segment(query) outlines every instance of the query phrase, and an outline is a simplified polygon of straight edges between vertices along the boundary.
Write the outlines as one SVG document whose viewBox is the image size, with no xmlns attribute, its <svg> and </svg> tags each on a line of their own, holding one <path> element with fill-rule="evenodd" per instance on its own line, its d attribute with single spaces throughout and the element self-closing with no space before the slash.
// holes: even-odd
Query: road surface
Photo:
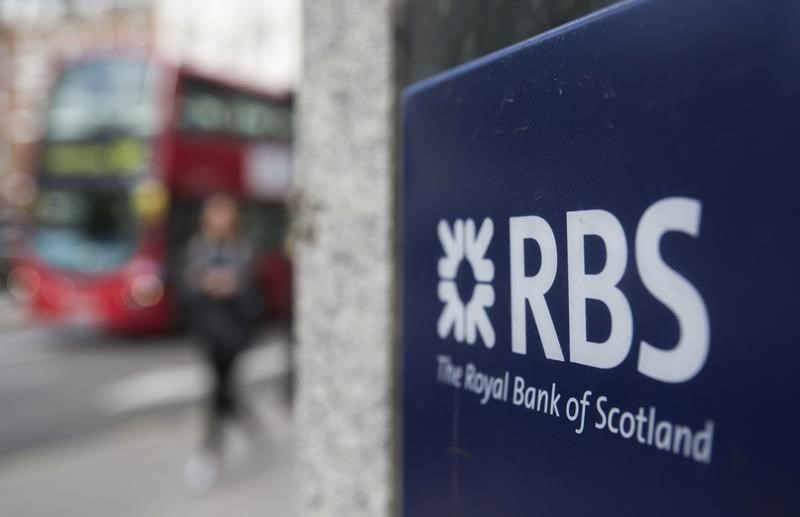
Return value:
<svg viewBox="0 0 800 517">
<path fill-rule="evenodd" d="M 186 337 L 176 336 L 140 339 L 113 338 L 82 331 L 32 326 L 24 323 L 0 327 L 0 515 L 116 516 L 153 515 L 289 515 L 291 430 L 286 394 L 289 350 L 286 334 L 278 331 L 266 332 L 241 366 L 247 392 L 264 424 L 265 436 L 253 444 L 235 440 L 220 482 L 201 498 L 189 497 L 184 490 L 180 472 L 200 441 L 202 416 L 200 401 L 207 387 L 207 377 Z"/>
</svg>

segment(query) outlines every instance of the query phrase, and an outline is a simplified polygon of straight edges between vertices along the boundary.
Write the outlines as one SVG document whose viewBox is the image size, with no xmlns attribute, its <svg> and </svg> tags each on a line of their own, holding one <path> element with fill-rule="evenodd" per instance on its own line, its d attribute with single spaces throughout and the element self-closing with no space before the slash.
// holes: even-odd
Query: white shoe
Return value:
<svg viewBox="0 0 800 517">
<path fill-rule="evenodd" d="M 216 454 L 204 450 L 203 452 L 192 458 L 186 465 L 183 471 L 183 478 L 186 489 L 190 494 L 198 496 L 207 492 L 216 481 L 219 475 L 219 462 Z"/>
</svg>

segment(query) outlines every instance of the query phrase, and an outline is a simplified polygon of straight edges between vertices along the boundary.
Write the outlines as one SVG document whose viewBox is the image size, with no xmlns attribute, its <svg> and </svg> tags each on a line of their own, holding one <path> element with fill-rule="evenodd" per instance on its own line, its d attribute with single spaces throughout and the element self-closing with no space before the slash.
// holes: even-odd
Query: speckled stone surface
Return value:
<svg viewBox="0 0 800 517">
<path fill-rule="evenodd" d="M 393 385 L 396 301 L 394 234 L 397 114 L 395 105 L 400 86 L 536 34 L 608 4 L 615 0 L 527 0 L 518 2 L 478 0 L 316 0 L 304 2 L 304 70 L 297 102 L 297 207 L 294 225 L 296 281 L 295 329 L 297 340 L 295 494 L 297 515 L 334 517 L 389 516 L 396 512 L 396 420 Z"/>
<path fill-rule="evenodd" d="M 304 3 L 304 75 L 298 98 L 297 127 L 297 210 L 295 219 L 297 376 L 296 409 L 297 447 L 295 469 L 296 513 L 305 517 L 326 517 L 390 516 L 393 504 L 392 436 L 393 270 L 394 101 L 397 94 L 393 75 L 392 4 L 389 0 L 327 0 Z"/>
</svg>

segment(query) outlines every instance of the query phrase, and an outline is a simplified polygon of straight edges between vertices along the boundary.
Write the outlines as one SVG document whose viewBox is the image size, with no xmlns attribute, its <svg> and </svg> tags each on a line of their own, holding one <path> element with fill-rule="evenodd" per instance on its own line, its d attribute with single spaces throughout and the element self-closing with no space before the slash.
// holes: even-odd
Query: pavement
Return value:
<svg viewBox="0 0 800 517">
<path fill-rule="evenodd" d="M 264 333 L 242 363 L 241 375 L 245 393 L 260 419 L 265 433 L 250 443 L 240 434 L 232 433 L 219 481 L 200 497 L 188 495 L 181 472 L 195 453 L 200 440 L 204 414 L 201 405 L 209 380 L 186 336 L 167 336 L 139 340 L 107 337 L 84 331 L 36 326 L 22 318 L 0 318 L 0 516 L 24 517 L 29 516 L 89 517 L 96 516 L 262 516 L 291 517 L 291 474 L 292 428 L 286 389 L 289 369 L 289 341 L 285 332 L 273 330 Z"/>
</svg>

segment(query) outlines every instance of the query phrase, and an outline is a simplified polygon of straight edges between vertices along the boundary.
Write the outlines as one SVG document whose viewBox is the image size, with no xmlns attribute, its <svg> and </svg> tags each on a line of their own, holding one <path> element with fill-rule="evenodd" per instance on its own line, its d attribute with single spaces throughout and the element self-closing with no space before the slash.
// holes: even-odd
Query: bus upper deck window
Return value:
<svg viewBox="0 0 800 517">
<path fill-rule="evenodd" d="M 155 96 L 157 79 L 156 68 L 145 59 L 115 57 L 111 58 L 99 58 L 81 61 L 66 68 L 62 73 L 53 92 L 47 118 L 47 139 L 52 140 L 76 140 L 94 137 L 103 132 L 118 132 L 140 136 L 149 136 L 154 132 L 157 119 Z"/>
</svg>

